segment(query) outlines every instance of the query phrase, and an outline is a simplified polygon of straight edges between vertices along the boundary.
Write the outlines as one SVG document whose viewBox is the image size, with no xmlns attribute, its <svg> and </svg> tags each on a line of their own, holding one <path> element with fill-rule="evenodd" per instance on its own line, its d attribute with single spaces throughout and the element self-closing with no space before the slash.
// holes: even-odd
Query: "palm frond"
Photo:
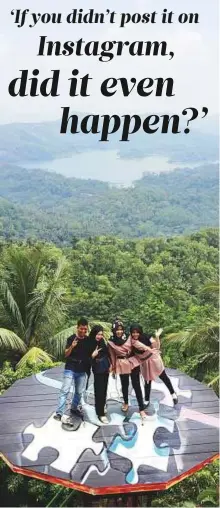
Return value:
<svg viewBox="0 0 220 508">
<path fill-rule="evenodd" d="M 62 257 L 58 262 L 57 267 L 53 275 L 50 279 L 50 282 L 44 279 L 41 282 L 35 290 L 30 301 L 28 305 L 29 317 L 29 324 L 27 332 L 27 340 L 29 341 L 39 321 L 45 313 L 45 311 L 51 310 L 50 312 L 46 312 L 47 320 L 52 316 L 57 316 L 62 313 L 63 314 L 66 307 L 64 301 L 67 291 L 62 281 L 64 273 L 67 267 L 67 262 L 66 258 Z M 59 313 L 55 312 L 59 309 Z"/>
<path fill-rule="evenodd" d="M 4 328 L 0 328 L 0 349 L 3 350 L 8 350 L 19 351 L 23 353 L 25 353 L 27 349 L 25 344 L 23 340 L 16 335 L 13 331 Z"/>
<path fill-rule="evenodd" d="M 197 360 L 198 364 L 211 367 L 214 369 L 214 368 L 218 368 L 219 358 L 219 353 L 217 352 L 211 352 L 203 354 L 197 356 Z"/>
<path fill-rule="evenodd" d="M 77 327 L 76 322 L 75 324 L 68 328 L 63 330 L 55 335 L 55 336 L 49 338 L 47 342 L 49 350 L 57 359 L 63 359 L 66 342 L 67 338 L 69 337 L 77 331 Z M 105 336 L 108 340 L 111 334 L 111 324 L 106 322 L 95 321 L 91 321 L 89 324 L 89 330 L 95 325 L 100 325 L 103 327 Z"/>
<path fill-rule="evenodd" d="M 35 365 L 43 363 L 51 363 L 52 365 L 52 360 L 50 355 L 48 353 L 41 349 L 37 347 L 32 347 L 21 359 L 18 363 L 16 367 L 17 368 L 21 368 L 29 364 L 30 365 Z"/>
<path fill-rule="evenodd" d="M 29 285 L 31 280 L 30 273 L 30 265 L 29 260 L 24 252 L 13 248 L 9 254 L 9 267 L 11 275 L 11 279 L 16 286 L 18 294 L 19 301 L 21 302 L 21 306 L 25 316 L 25 309 L 28 302 Z"/>
<path fill-rule="evenodd" d="M 220 379 L 220 375 L 219 373 L 216 377 L 211 380 L 208 384 L 208 386 L 214 389 L 215 391 L 219 389 Z"/>
<path fill-rule="evenodd" d="M 219 280 L 215 280 L 217 281 L 210 281 L 206 283 L 204 287 L 200 290 L 200 293 L 209 293 L 216 296 L 219 294 Z"/>
<path fill-rule="evenodd" d="M 173 333 L 166 335 L 166 339 L 175 343 L 178 343 L 184 346 L 185 346 L 189 343 L 191 335 L 191 330 L 189 329 L 185 329 L 187 330 L 184 330 Z"/>
<path fill-rule="evenodd" d="M 198 326 L 195 325 L 190 328 L 175 333 L 169 334 L 166 337 L 168 340 L 181 345 L 184 350 L 195 354 L 204 351 L 204 353 L 213 352 L 218 351 L 219 335 L 219 323 L 212 319 L 210 319 L 203 323 L 199 323 Z"/>
<path fill-rule="evenodd" d="M 41 273 L 43 265 L 44 258 L 42 253 L 39 253 L 37 250 L 37 256 L 34 256 L 34 261 L 32 258 L 30 261 L 32 276 L 32 289 L 31 294 L 37 286 Z"/>
<path fill-rule="evenodd" d="M 20 310 L 17 303 L 14 298 L 9 288 L 8 284 L 4 281 L 2 281 L 0 286 L 0 290 L 12 316 L 12 317 L 16 323 L 22 336 L 25 332 L 25 329 Z"/>
<path fill-rule="evenodd" d="M 217 488 L 213 487 L 209 487 L 201 492 L 200 493 L 197 498 L 197 502 L 198 502 L 205 506 L 217 506 L 218 502 L 217 496 L 218 498 L 218 493 Z"/>
<path fill-rule="evenodd" d="M 67 339 L 69 337 L 73 334 L 76 333 L 76 325 L 63 330 L 55 335 L 54 337 L 49 338 L 47 342 L 49 351 L 51 351 L 51 355 L 52 353 L 56 359 L 63 359 L 64 355 L 64 352 Z"/>
</svg>

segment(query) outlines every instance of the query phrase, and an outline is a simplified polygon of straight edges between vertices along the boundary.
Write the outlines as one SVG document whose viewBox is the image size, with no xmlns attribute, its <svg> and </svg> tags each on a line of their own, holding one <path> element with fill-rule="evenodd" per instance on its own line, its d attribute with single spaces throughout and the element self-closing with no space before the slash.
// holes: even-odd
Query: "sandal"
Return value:
<svg viewBox="0 0 220 508">
<path fill-rule="evenodd" d="M 142 423 L 143 425 L 147 420 L 147 416 L 144 410 L 143 410 L 139 412 Z"/>
</svg>

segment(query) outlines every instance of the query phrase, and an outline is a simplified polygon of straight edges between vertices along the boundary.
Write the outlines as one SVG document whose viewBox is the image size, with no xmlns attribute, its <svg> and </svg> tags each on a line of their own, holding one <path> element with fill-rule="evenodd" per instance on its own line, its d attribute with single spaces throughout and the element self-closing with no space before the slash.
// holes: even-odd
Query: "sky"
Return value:
<svg viewBox="0 0 220 508">
<path fill-rule="evenodd" d="M 204 105 L 209 108 L 209 116 L 219 112 L 218 95 L 218 26 L 219 22 L 218 7 L 218 0 L 147 0 L 110 0 L 84 0 L 84 2 L 68 0 L 61 2 L 57 0 L 8 0 L 1 7 L 0 48 L 1 79 L 0 83 L 1 105 L 1 123 L 50 121 L 61 118 L 63 106 L 69 106 L 72 113 L 79 111 L 88 113 L 113 114 L 133 114 L 161 112 L 180 113 L 185 107 L 195 107 L 200 111 Z M 47 40 L 74 41 L 82 38 L 86 41 L 96 40 L 105 41 L 111 40 L 122 41 L 167 41 L 169 50 L 175 52 L 172 60 L 165 56 L 117 57 L 107 63 L 100 62 L 96 56 L 42 57 L 37 56 L 40 36 L 46 36 Z M 140 97 L 135 91 L 128 97 L 124 97 L 119 86 L 116 94 L 110 98 L 103 97 L 100 92 L 100 86 L 103 80 L 113 76 L 117 78 L 126 77 L 129 81 L 133 76 L 138 80 L 149 77 L 173 77 L 175 97 L 156 97 L 152 94 L 148 97 Z M 29 69 L 31 78 L 33 68 L 39 69 L 41 78 L 51 77 L 51 69 L 60 69 L 59 97 L 9 97 L 8 86 L 11 80 L 20 75 L 19 69 Z M 83 8 L 85 15 L 91 8 L 97 12 L 116 11 L 116 24 L 66 24 L 65 17 L 74 9 Z M 20 29 L 14 22 L 16 17 L 11 15 L 11 10 L 27 9 L 36 13 L 62 13 L 63 24 L 44 24 L 40 22 L 33 28 L 29 28 L 30 20 Z M 73 69 L 79 69 L 79 77 L 88 73 L 92 78 L 89 89 L 90 97 L 69 97 L 68 88 L 69 80 Z M 128 23 L 125 28 L 119 28 L 118 22 L 122 13 L 149 13 L 157 11 L 157 24 L 136 24 Z M 199 24 L 178 24 L 178 14 L 183 13 L 199 13 Z M 174 22 L 170 24 L 161 24 L 161 13 L 165 8 L 174 12 Z"/>
</svg>

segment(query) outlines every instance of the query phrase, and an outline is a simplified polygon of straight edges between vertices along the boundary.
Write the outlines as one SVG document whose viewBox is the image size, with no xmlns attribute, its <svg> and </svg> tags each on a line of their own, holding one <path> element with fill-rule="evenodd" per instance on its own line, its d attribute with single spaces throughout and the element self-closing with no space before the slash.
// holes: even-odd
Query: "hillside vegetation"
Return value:
<svg viewBox="0 0 220 508">
<path fill-rule="evenodd" d="M 128 238 L 137 238 L 151 236 L 158 237 L 162 235 L 171 236 L 178 234 L 187 234 L 205 227 L 218 226 L 218 164 L 211 164 L 192 169 L 183 169 L 157 175 L 149 174 L 136 182 L 133 187 L 120 189 L 114 188 L 103 182 L 90 180 L 68 179 L 60 175 L 40 170 L 29 170 L 15 166 L 2 164 L 0 171 L 0 235 L 7 239 L 23 239 L 28 238 L 52 241 L 58 244 L 70 244 L 74 236 L 78 238 L 103 235 L 109 235 Z"/>
</svg>

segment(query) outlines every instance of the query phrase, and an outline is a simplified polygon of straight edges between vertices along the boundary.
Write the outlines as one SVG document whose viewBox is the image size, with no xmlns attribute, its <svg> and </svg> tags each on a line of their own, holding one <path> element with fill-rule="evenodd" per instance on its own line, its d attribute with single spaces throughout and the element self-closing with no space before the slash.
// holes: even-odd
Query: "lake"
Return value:
<svg viewBox="0 0 220 508">
<path fill-rule="evenodd" d="M 133 181 L 140 179 L 145 172 L 151 172 L 158 173 L 171 171 L 177 167 L 194 167 L 201 164 L 192 163 L 191 165 L 188 163 L 181 164 L 177 163 L 170 163 L 166 157 L 156 156 L 152 156 L 144 158 L 130 159 L 119 158 L 117 150 L 98 150 L 71 155 L 71 157 L 55 159 L 50 161 L 29 163 L 25 162 L 21 166 L 28 168 L 35 168 L 47 170 L 58 173 L 70 178 L 71 177 L 86 179 L 94 179 L 103 181 L 118 185 L 126 186 L 130 186 Z"/>
</svg>

